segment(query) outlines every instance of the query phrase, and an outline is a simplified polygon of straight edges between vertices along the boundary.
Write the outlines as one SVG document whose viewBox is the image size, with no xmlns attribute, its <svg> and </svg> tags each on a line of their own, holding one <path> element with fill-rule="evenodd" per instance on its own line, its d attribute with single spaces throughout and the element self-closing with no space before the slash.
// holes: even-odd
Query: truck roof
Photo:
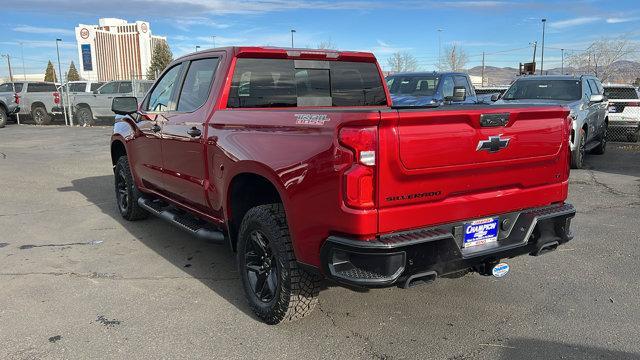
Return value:
<svg viewBox="0 0 640 360">
<path fill-rule="evenodd" d="M 224 51 L 238 57 L 254 57 L 271 58 L 294 59 L 325 60 L 335 60 L 365 62 L 376 62 L 375 56 L 371 52 L 348 51 L 344 51 L 325 49 L 291 48 L 273 47 L 263 47 L 237 46 L 235 47 L 225 47 L 208 49 L 188 54 L 177 59 L 176 62 L 193 56 L 205 54 L 213 54 L 217 52 Z"/>
<path fill-rule="evenodd" d="M 433 71 L 431 72 L 400 72 L 391 74 L 388 76 L 419 76 L 440 75 L 445 75 L 443 74 L 455 75 L 468 76 L 468 74 L 463 72 L 441 72 Z"/>
</svg>

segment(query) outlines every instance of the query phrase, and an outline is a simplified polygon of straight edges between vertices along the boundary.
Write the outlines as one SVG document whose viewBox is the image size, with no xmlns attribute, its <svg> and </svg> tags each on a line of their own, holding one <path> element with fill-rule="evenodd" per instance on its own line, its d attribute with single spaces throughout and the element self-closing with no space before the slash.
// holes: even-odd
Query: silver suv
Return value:
<svg viewBox="0 0 640 360">
<path fill-rule="evenodd" d="M 587 75 L 579 76 L 529 76 L 518 78 L 495 104 L 554 104 L 569 107 L 571 111 L 570 115 L 573 119 L 570 142 L 571 146 L 571 168 L 582 168 L 584 157 L 587 151 L 596 154 L 604 154 L 606 147 L 608 123 L 608 102 L 605 96 L 603 87 L 596 77 Z"/>
</svg>

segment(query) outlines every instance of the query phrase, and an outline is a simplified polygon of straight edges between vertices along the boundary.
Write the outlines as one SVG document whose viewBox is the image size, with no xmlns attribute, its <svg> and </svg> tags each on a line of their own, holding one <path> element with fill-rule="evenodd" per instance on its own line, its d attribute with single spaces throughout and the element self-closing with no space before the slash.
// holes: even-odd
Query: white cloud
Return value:
<svg viewBox="0 0 640 360">
<path fill-rule="evenodd" d="M 22 25 L 16 27 L 11 30 L 18 32 L 36 34 L 43 34 L 64 35 L 73 35 L 74 31 L 72 30 L 59 28 L 45 27 L 39 27 L 26 25 Z"/>
<path fill-rule="evenodd" d="M 577 18 L 569 19 L 565 20 L 550 22 L 549 27 L 556 29 L 563 29 L 587 24 L 599 21 L 602 19 L 598 17 L 579 17 Z"/>
<path fill-rule="evenodd" d="M 640 20 L 640 18 L 636 17 L 630 17 L 626 18 L 618 17 L 611 17 L 606 19 L 606 22 L 610 24 L 614 24 L 623 23 Z"/>
</svg>

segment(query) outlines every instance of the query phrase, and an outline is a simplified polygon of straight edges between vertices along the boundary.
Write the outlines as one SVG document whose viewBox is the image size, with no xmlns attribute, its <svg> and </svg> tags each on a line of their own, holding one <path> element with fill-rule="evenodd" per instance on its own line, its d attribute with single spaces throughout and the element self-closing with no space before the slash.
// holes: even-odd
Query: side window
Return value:
<svg viewBox="0 0 640 360">
<path fill-rule="evenodd" d="M 443 80 L 442 90 L 444 98 L 451 97 L 453 96 L 454 82 L 451 76 L 446 76 Z"/>
<path fill-rule="evenodd" d="M 176 82 L 178 81 L 182 66 L 180 65 L 176 65 L 163 75 L 157 82 L 149 97 L 149 100 L 145 110 L 152 112 L 159 112 L 172 111 L 176 109 L 175 103 L 172 99 L 172 95 Z"/>
<path fill-rule="evenodd" d="M 84 92 L 86 88 L 86 83 L 70 83 L 69 86 L 69 91 L 72 92 Z"/>
<path fill-rule="evenodd" d="M 219 60 L 218 58 L 209 58 L 192 61 L 189 66 L 178 101 L 178 111 L 185 112 L 190 112 L 195 110 L 202 106 L 208 98 Z"/>
<path fill-rule="evenodd" d="M 587 79 L 585 79 L 582 81 L 583 87 L 583 92 L 585 99 L 587 99 L 588 100 L 593 92 L 592 93 L 591 87 Z"/>
<path fill-rule="evenodd" d="M 113 94 L 117 93 L 118 89 L 118 82 L 109 82 L 111 83 L 107 83 L 99 89 L 99 93 L 102 94 Z"/>
<path fill-rule="evenodd" d="M 465 88 L 466 92 L 466 96 L 470 96 L 471 94 L 471 89 L 469 85 L 469 83 L 466 77 L 462 76 L 455 76 L 454 79 L 454 84 L 457 88 L 458 87 L 460 86 Z"/>
<path fill-rule="evenodd" d="M 599 88 L 597 85 L 596 81 L 592 79 L 589 79 L 588 81 L 590 85 L 592 92 L 592 94 L 602 94 L 601 90 Z"/>
<path fill-rule="evenodd" d="M 118 93 L 130 93 L 133 91 L 132 88 L 132 83 L 128 81 L 126 82 L 120 82 L 119 89 Z"/>
<path fill-rule="evenodd" d="M 91 83 L 90 87 L 90 91 L 92 92 L 96 90 L 101 87 L 101 86 L 105 84 L 103 83 Z"/>
</svg>

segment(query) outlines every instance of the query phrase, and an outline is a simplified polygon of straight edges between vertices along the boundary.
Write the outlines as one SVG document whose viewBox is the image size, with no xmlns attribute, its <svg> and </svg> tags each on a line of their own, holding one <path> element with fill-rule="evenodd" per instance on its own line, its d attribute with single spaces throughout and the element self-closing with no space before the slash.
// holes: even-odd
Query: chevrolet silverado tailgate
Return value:
<svg viewBox="0 0 640 360">
<path fill-rule="evenodd" d="M 430 226 L 445 222 L 477 218 L 562 201 L 567 188 L 568 168 L 568 110 L 561 107 L 475 106 L 462 107 L 443 107 L 436 109 L 402 109 L 383 113 L 380 128 L 380 169 L 378 179 L 379 226 L 380 233 Z"/>
</svg>

